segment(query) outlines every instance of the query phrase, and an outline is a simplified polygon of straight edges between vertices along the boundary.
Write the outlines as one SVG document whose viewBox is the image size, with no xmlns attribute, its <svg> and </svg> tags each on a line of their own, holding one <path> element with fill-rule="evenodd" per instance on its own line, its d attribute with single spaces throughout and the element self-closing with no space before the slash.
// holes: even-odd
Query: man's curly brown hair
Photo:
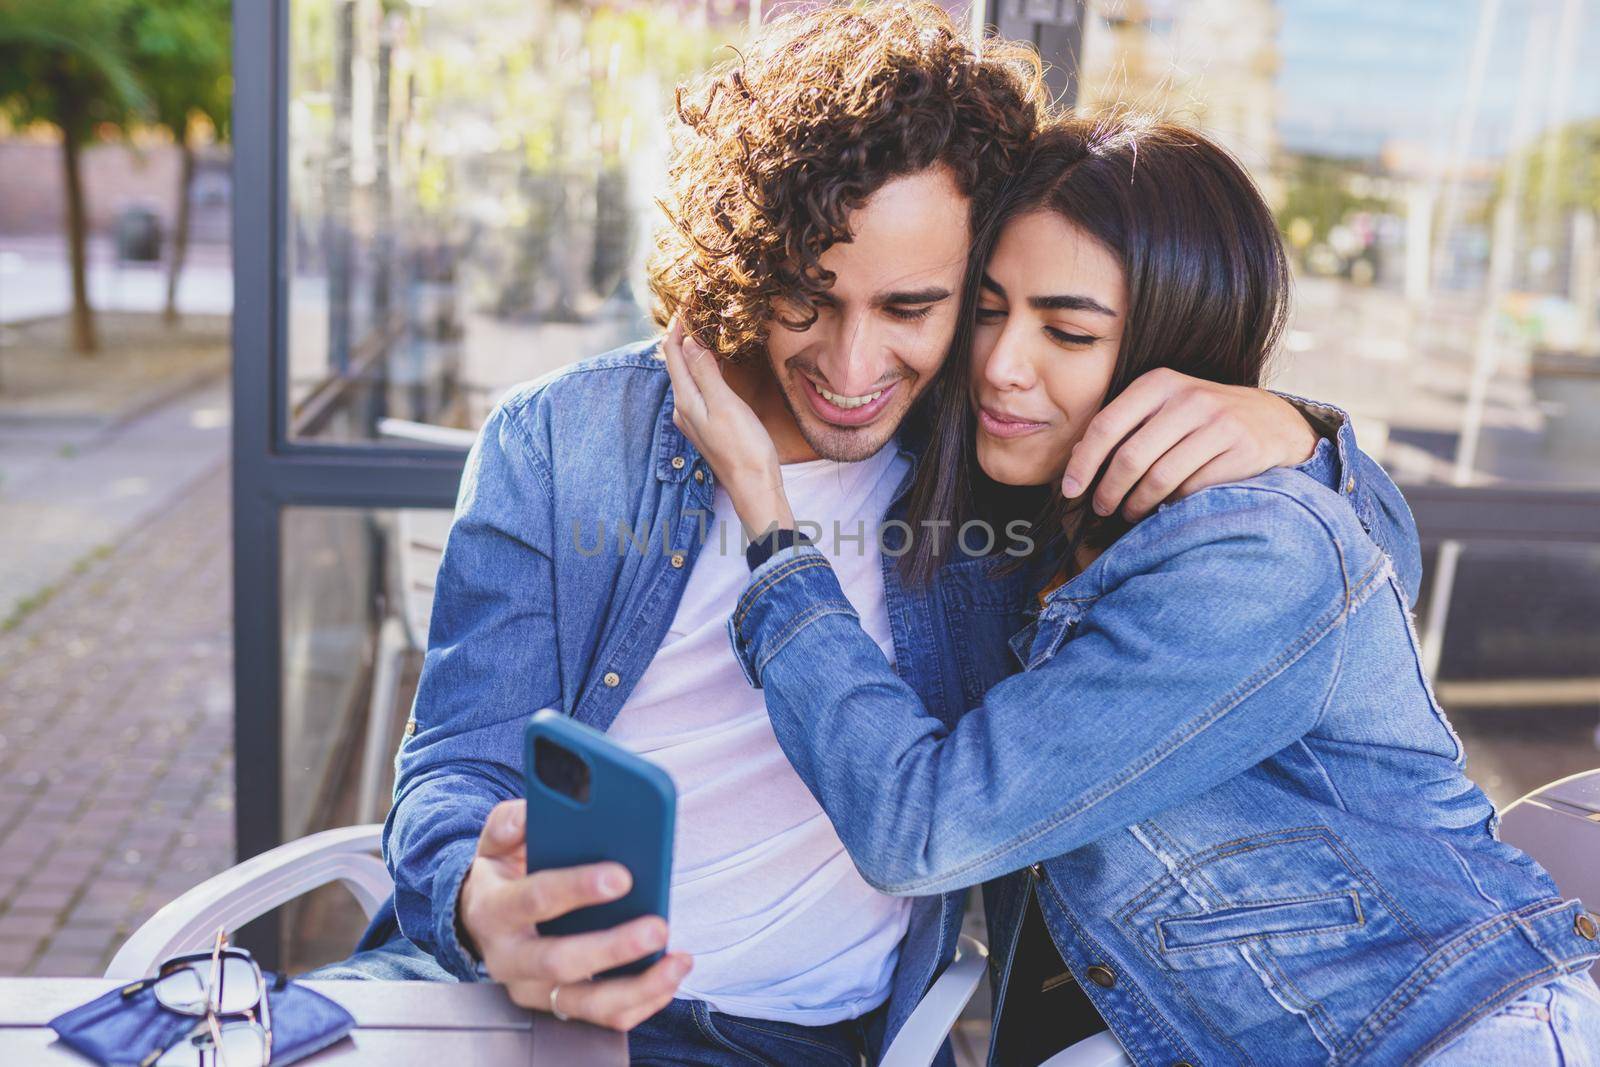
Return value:
<svg viewBox="0 0 1600 1067">
<path fill-rule="evenodd" d="M 848 215 L 891 179 L 941 164 L 949 168 L 980 219 L 999 185 L 1019 166 L 1044 113 L 1045 99 L 1038 56 L 1029 47 L 991 38 L 980 50 L 943 10 L 927 2 L 825 6 L 782 16 L 764 27 L 744 51 L 679 91 L 667 195 L 660 203 L 671 223 L 658 231 L 649 270 L 656 322 L 664 327 L 677 315 L 694 336 L 724 357 L 744 359 L 762 351 L 771 319 L 802 329 L 816 320 L 815 298 L 834 280 L 818 261 L 833 243 L 849 239 Z"/>
</svg>

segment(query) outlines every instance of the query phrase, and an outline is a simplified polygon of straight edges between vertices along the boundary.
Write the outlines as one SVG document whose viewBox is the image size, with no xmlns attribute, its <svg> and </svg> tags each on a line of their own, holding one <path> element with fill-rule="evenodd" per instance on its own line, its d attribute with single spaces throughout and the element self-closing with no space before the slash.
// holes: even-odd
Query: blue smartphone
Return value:
<svg viewBox="0 0 1600 1067">
<path fill-rule="evenodd" d="M 525 730 L 524 776 L 527 801 L 527 872 L 607 861 L 619 862 L 632 873 L 632 889 L 622 899 L 578 910 L 537 925 L 540 934 L 567 935 L 606 929 L 645 915 L 668 915 L 676 799 L 675 788 L 668 773 L 595 730 L 546 708 L 534 714 Z M 660 952 L 604 973 L 600 977 L 640 973 L 662 957 Z"/>
</svg>

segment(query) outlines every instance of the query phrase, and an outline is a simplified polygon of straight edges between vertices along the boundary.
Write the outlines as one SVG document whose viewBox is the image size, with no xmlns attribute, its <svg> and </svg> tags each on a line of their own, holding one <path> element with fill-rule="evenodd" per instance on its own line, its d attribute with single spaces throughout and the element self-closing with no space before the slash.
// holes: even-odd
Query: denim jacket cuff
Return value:
<svg viewBox="0 0 1600 1067">
<path fill-rule="evenodd" d="M 770 660 L 809 623 L 830 614 L 846 614 L 854 618 L 858 617 L 839 585 L 836 575 L 826 555 L 812 545 L 800 545 L 779 551 L 754 571 L 727 624 L 730 641 L 747 683 L 760 690 L 760 674 Z"/>
<path fill-rule="evenodd" d="M 457 917 L 460 891 L 476 853 L 476 840 L 464 840 L 448 846 L 442 851 L 433 882 L 434 918 L 434 956 L 443 967 L 459 980 L 467 982 L 486 979 L 487 975 L 483 965 L 461 943 L 457 935 Z"/>
<path fill-rule="evenodd" d="M 1311 457 L 1293 468 L 1307 474 L 1328 488 L 1348 497 L 1355 492 L 1355 471 L 1350 461 L 1356 450 L 1354 431 L 1348 413 L 1338 407 L 1283 392 L 1272 391 L 1300 411 L 1318 432 L 1321 437 Z"/>
</svg>

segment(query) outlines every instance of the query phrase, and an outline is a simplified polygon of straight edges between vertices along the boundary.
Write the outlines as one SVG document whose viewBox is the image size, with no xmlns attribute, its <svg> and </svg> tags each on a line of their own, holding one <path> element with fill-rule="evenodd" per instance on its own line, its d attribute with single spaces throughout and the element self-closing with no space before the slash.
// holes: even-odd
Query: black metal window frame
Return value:
<svg viewBox="0 0 1600 1067">
<path fill-rule="evenodd" d="M 287 364 L 288 268 L 285 256 L 288 215 L 287 189 L 289 0 L 262 0 L 234 6 L 233 213 L 232 233 L 234 265 L 232 458 L 235 734 L 235 857 L 241 861 L 283 843 L 282 632 L 282 512 L 291 507 L 452 508 L 466 453 L 460 450 L 298 442 L 290 438 Z M 243 935 L 268 966 L 276 966 L 279 924 L 271 916 Z"/>
<path fill-rule="evenodd" d="M 451 508 L 466 456 L 458 450 L 294 441 L 289 428 L 287 357 L 288 276 L 285 256 L 287 225 L 289 0 L 262 0 L 234 5 L 233 211 L 232 232 L 234 265 L 232 459 L 235 728 L 235 826 L 237 859 L 246 859 L 283 843 L 281 514 L 291 507 L 389 508 Z M 1404 490 L 1427 541 L 1600 543 L 1600 491 L 1414 485 Z M 277 924 L 269 919 L 247 938 L 269 967 L 276 964 Z"/>
</svg>

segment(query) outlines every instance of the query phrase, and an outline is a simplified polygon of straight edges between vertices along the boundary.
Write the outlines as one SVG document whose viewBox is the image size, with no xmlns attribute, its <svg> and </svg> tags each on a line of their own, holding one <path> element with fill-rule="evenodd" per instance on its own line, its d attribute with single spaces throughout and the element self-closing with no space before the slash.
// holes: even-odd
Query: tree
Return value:
<svg viewBox="0 0 1600 1067">
<path fill-rule="evenodd" d="M 190 223 L 190 196 L 195 170 L 195 128 L 197 118 L 209 122 L 219 139 L 226 136 L 230 113 L 230 0 L 133 0 L 129 11 L 130 27 L 128 35 L 131 63 L 151 98 L 153 122 L 169 130 L 181 154 L 177 207 L 168 267 L 164 319 L 170 325 L 177 321 L 176 294 L 188 247 Z"/>
<path fill-rule="evenodd" d="M 97 338 L 87 292 L 87 215 L 80 165 L 80 149 L 107 126 L 121 132 L 145 110 L 147 98 L 126 58 L 120 33 L 129 7 L 127 0 L 0 0 L 0 111 L 18 128 L 40 123 L 53 125 L 61 131 L 67 206 L 67 233 L 72 275 L 72 346 L 86 355 L 97 348 Z"/>
<path fill-rule="evenodd" d="M 1588 118 L 1546 132 L 1527 148 L 1509 158 L 1498 184 L 1499 190 L 1508 187 L 1511 168 L 1524 167 L 1521 184 L 1524 203 L 1519 206 L 1525 215 L 1534 215 L 1541 209 L 1565 212 L 1576 210 L 1600 211 L 1600 119 Z"/>
</svg>

